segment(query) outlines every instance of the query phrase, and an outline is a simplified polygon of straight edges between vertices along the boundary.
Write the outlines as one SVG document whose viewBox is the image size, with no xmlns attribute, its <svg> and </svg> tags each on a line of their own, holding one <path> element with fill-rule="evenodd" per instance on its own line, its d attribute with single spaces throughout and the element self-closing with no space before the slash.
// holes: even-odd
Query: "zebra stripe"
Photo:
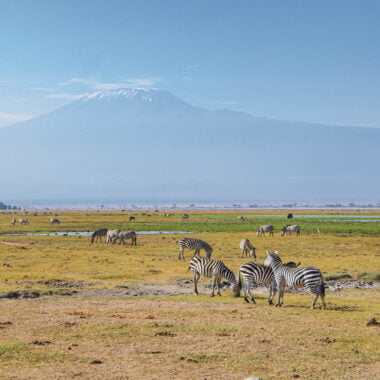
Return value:
<svg viewBox="0 0 380 380">
<path fill-rule="evenodd" d="M 213 297 L 216 286 L 217 288 L 218 294 L 220 297 L 220 284 L 221 278 L 226 278 L 232 285 L 232 289 L 236 298 L 240 295 L 240 281 L 236 278 L 234 274 L 222 261 L 209 258 L 201 256 L 197 256 L 192 258 L 189 265 L 189 270 L 191 270 L 193 274 L 194 288 L 194 293 L 198 295 L 197 283 L 201 275 L 208 277 L 212 277 L 213 283 L 211 296 Z"/>
<path fill-rule="evenodd" d="M 211 256 L 212 250 L 211 246 L 207 243 L 199 239 L 185 237 L 178 240 L 177 243 L 180 246 L 178 251 L 179 259 L 184 259 L 184 249 L 186 248 L 190 249 L 194 249 L 194 253 L 193 257 L 200 254 L 200 250 L 202 249 L 206 251 L 206 255 L 209 259 Z"/>
<path fill-rule="evenodd" d="M 241 287 L 241 277 L 243 277 L 243 285 L 244 299 L 248 304 L 249 302 L 247 294 L 250 296 L 252 302 L 256 304 L 256 302 L 250 290 L 254 283 L 261 285 L 270 285 L 270 291 L 268 301 L 269 305 L 273 304 L 273 299 L 277 290 L 273 272 L 272 267 L 253 262 L 248 262 L 240 266 L 239 273 L 238 278 L 239 276 L 240 285 Z M 296 268 L 301 264 L 299 263 L 290 262 L 286 264 L 286 266 Z"/>
<path fill-rule="evenodd" d="M 102 237 L 106 237 L 108 230 L 107 228 L 101 228 L 103 229 L 99 229 L 95 231 L 94 231 L 91 237 L 91 243 L 93 243 L 98 240 L 98 237 L 102 242 Z"/>
<path fill-rule="evenodd" d="M 286 286 L 297 287 L 304 287 L 311 293 L 315 295 L 311 307 L 313 310 L 317 301 L 320 296 L 321 297 L 322 303 L 322 309 L 326 309 L 325 296 L 325 288 L 322 274 L 320 270 L 314 267 L 294 268 L 290 268 L 283 265 L 281 260 L 277 254 L 277 252 L 272 253 L 267 251 L 268 256 L 265 262 L 265 265 L 270 265 L 274 273 L 274 277 L 279 291 L 278 301 L 276 306 L 282 306 L 285 288 Z"/>
</svg>

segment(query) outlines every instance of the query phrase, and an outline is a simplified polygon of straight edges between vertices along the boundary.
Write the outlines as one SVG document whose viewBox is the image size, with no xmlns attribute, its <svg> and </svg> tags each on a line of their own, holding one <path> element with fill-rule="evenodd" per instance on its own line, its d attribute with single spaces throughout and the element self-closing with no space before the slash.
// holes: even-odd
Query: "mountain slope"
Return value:
<svg viewBox="0 0 380 380">
<path fill-rule="evenodd" d="M 90 94 L 46 115 L 0 130 L 2 146 L 0 153 L 0 169 L 3 174 L 2 189 L 4 199 L 25 198 L 72 198 L 103 199 L 112 198 L 135 199 L 243 200 L 268 199 L 294 200 L 301 199 L 379 199 L 376 189 L 380 184 L 378 172 L 380 133 L 379 129 L 330 126 L 256 118 L 244 113 L 225 110 L 210 111 L 189 105 L 166 91 L 141 89 L 122 89 Z"/>
</svg>

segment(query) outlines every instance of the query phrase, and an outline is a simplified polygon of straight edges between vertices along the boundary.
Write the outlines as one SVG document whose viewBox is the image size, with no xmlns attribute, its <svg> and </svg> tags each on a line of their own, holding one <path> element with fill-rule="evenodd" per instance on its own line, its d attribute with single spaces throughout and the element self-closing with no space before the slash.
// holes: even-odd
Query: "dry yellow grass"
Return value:
<svg viewBox="0 0 380 380">
<path fill-rule="evenodd" d="M 379 320 L 379 289 L 348 289 L 338 292 L 327 292 L 327 311 L 310 310 L 311 295 L 286 294 L 284 308 L 268 307 L 265 294 L 258 294 L 257 305 L 247 305 L 241 299 L 233 299 L 229 290 L 220 297 L 211 298 L 207 295 L 173 295 L 150 297 L 110 296 L 107 292 L 125 286 L 132 288 L 144 284 L 170 288 L 180 280 L 191 279 L 191 274 L 187 270 L 190 252 L 186 251 L 187 260 L 178 261 L 176 241 L 180 235 L 139 235 L 136 247 L 119 245 L 91 244 L 88 237 L 54 236 L 0 236 L 0 293 L 18 290 L 59 291 L 105 289 L 104 293 L 81 293 L 70 296 L 46 296 L 30 300 L 0 299 L 0 378 L 56 379 L 89 378 L 135 379 L 139 378 L 160 379 L 167 376 L 176 379 L 242 379 L 248 376 L 257 376 L 266 379 L 286 379 L 298 376 L 305 379 L 375 379 L 379 371 L 379 327 L 365 325 L 373 316 Z M 303 265 L 315 265 L 327 275 L 344 272 L 355 278 L 363 272 L 379 273 L 380 238 L 363 236 L 305 235 L 290 237 L 256 238 L 254 232 L 221 232 L 191 235 L 207 240 L 214 248 L 213 257 L 221 259 L 236 273 L 240 264 L 248 260 L 240 259 L 239 240 L 249 237 L 257 249 L 258 261 L 263 262 L 266 249 L 279 251 L 284 260 L 301 261 Z M 119 212 L 86 216 L 85 212 L 62 213 L 71 229 L 116 224 L 127 217 Z M 43 227 L 54 232 L 46 221 L 47 216 L 39 216 L 30 226 L 17 227 L 29 232 Z M 0 228 L 8 230 L 10 215 L 0 215 Z M 151 218 L 143 216 L 141 223 L 149 223 Z M 191 283 L 182 285 L 189 291 L 192 287 Z"/>
</svg>

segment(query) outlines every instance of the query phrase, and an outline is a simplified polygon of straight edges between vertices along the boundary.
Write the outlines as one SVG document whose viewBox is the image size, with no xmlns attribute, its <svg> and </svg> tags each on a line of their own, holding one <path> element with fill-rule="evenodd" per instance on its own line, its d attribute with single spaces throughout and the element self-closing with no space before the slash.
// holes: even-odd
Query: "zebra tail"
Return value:
<svg viewBox="0 0 380 380">
<path fill-rule="evenodd" d="M 325 286 L 323 276 L 321 279 L 320 289 L 322 296 L 325 296 Z"/>
<path fill-rule="evenodd" d="M 240 290 L 242 287 L 242 283 L 241 279 L 240 270 L 238 271 L 237 280 L 237 285 Z"/>
</svg>

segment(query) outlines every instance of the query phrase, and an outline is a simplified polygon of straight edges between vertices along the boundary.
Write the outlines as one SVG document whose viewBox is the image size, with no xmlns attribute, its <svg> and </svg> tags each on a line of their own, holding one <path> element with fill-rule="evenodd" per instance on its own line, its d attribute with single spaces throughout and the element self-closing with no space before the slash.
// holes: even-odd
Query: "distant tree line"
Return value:
<svg viewBox="0 0 380 380">
<path fill-rule="evenodd" d="M 21 207 L 13 206 L 4 204 L 3 202 L 0 202 L 0 210 L 21 210 Z"/>
</svg>

